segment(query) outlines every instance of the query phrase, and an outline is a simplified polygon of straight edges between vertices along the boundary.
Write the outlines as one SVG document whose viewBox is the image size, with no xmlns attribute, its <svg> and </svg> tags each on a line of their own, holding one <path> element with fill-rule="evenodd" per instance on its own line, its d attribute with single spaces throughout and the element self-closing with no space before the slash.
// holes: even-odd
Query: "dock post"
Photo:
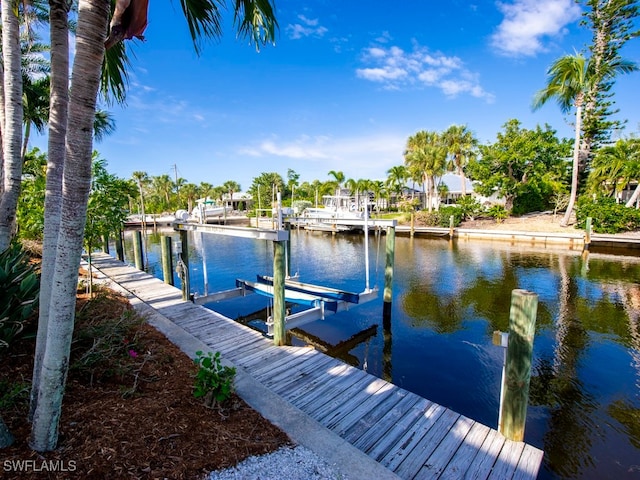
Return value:
<svg viewBox="0 0 640 480">
<path fill-rule="evenodd" d="M 523 441 L 524 436 L 531 370 L 532 356 L 538 301 L 538 295 L 522 289 L 512 290 L 509 326 L 509 330 L 505 364 L 503 372 L 499 419 L 499 431 L 508 439 L 519 442 Z"/>
<path fill-rule="evenodd" d="M 286 265 L 285 276 L 290 278 L 291 274 L 291 223 L 288 221 L 284 223 L 284 227 L 288 234 L 288 239 L 286 242 Z"/>
<path fill-rule="evenodd" d="M 454 233 L 454 217 L 452 214 L 449 219 L 449 238 L 452 239 L 453 239 Z"/>
<path fill-rule="evenodd" d="M 414 237 L 415 225 L 415 213 L 413 212 L 411 213 L 410 222 L 410 236 L 411 238 Z"/>
<path fill-rule="evenodd" d="M 386 236 L 386 254 L 385 277 L 385 283 L 383 295 L 383 323 L 390 321 L 391 314 L 392 292 L 395 248 L 395 227 L 387 227 Z"/>
<path fill-rule="evenodd" d="M 182 297 L 184 301 L 190 300 L 190 291 L 189 268 L 188 243 L 188 232 L 184 230 L 180 230 L 181 251 L 179 254 L 179 258 L 182 264 L 183 271 L 182 282 L 181 280 Z"/>
<path fill-rule="evenodd" d="M 171 236 L 164 236 L 164 234 L 161 238 L 161 249 L 162 263 L 164 283 L 166 283 L 173 286 L 174 284 L 173 270 L 172 247 L 172 240 Z"/>
<path fill-rule="evenodd" d="M 115 243 L 117 259 L 121 261 L 122 262 L 124 262 L 124 252 L 122 235 L 122 229 L 118 229 L 118 230 L 115 237 Z"/>
<path fill-rule="evenodd" d="M 273 340 L 275 346 L 281 346 L 286 344 L 286 337 L 285 318 L 286 314 L 285 293 L 285 251 L 286 249 L 284 241 L 274 241 L 274 261 L 273 265 L 274 269 L 273 278 Z"/>
<path fill-rule="evenodd" d="M 134 257 L 135 265 L 137 269 L 143 271 L 144 269 L 144 260 L 143 256 L 144 254 L 143 250 L 142 235 L 142 231 L 136 230 L 134 233 L 133 241 L 134 251 Z"/>
</svg>

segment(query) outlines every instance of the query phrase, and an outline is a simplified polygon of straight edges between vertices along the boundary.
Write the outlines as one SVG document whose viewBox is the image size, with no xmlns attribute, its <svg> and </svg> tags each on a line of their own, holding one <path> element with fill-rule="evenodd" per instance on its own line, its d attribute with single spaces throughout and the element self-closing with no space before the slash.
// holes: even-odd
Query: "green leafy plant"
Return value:
<svg viewBox="0 0 640 480">
<path fill-rule="evenodd" d="M 457 206 L 461 209 L 463 220 L 473 219 L 480 214 L 484 210 L 480 202 L 470 195 L 460 197 L 457 201 Z"/>
<path fill-rule="evenodd" d="M 504 206 L 496 204 L 490 207 L 487 211 L 487 215 L 493 218 L 497 222 L 495 223 L 500 223 L 504 220 L 509 217 L 509 213 Z"/>
<path fill-rule="evenodd" d="M 206 355 L 201 351 L 197 351 L 194 363 L 199 367 L 195 379 L 194 391 L 193 394 L 195 398 L 203 398 L 205 406 L 212 408 L 217 404 L 224 403 L 231 395 L 233 391 L 233 384 L 236 373 L 235 368 L 227 366 L 222 366 L 220 351 L 213 354 L 209 351 Z"/>
<path fill-rule="evenodd" d="M 9 347 L 11 342 L 23 333 L 28 322 L 37 308 L 39 296 L 39 280 L 34 267 L 29 261 L 27 254 L 19 243 L 12 243 L 4 252 L 0 253 L 0 291 L 4 297 L 0 307 L 0 351 Z"/>
<path fill-rule="evenodd" d="M 581 196 L 578 200 L 576 208 L 577 227 L 584 229 L 586 225 L 586 218 L 592 217 L 593 232 L 600 233 L 613 234 L 626 231 L 634 230 L 640 227 L 640 212 L 634 208 L 629 208 L 621 204 L 616 203 L 615 199 L 608 197 L 597 197 L 594 199 L 589 196 Z"/>
</svg>

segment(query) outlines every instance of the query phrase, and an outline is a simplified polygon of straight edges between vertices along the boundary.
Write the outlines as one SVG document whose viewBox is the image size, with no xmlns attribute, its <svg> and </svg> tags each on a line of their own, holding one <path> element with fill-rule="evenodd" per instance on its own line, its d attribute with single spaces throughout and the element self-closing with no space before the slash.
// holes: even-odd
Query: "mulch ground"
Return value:
<svg viewBox="0 0 640 480">
<path fill-rule="evenodd" d="M 208 472 L 234 465 L 249 456 L 268 453 L 290 443 L 286 434 L 265 419 L 235 395 L 221 408 L 209 409 L 193 396 L 193 377 L 197 369 L 193 362 L 151 326 L 144 323 L 138 326 L 130 348 L 126 345 L 113 354 L 117 362 L 110 367 L 104 365 L 89 375 L 86 370 L 70 369 L 63 405 L 58 448 L 54 451 L 39 455 L 27 446 L 30 426 L 26 420 L 28 405 L 28 386 L 32 373 L 33 341 L 22 341 L 8 352 L 0 353 L 0 388 L 10 388 L 24 383 L 23 391 L 11 405 L 3 405 L 0 413 L 17 440 L 13 446 L 0 451 L 0 478 L 73 478 L 188 479 L 201 478 Z M 89 318 L 99 316 L 116 318 L 131 307 L 124 298 L 109 292 L 109 299 L 95 306 L 100 312 L 88 314 Z M 78 309 L 89 308 L 86 296 L 79 296 Z"/>
</svg>

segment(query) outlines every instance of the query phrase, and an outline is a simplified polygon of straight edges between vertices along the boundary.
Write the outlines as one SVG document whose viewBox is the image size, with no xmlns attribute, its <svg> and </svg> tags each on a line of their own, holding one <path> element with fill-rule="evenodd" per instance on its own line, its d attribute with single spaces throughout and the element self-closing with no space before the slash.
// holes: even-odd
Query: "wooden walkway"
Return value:
<svg viewBox="0 0 640 480">
<path fill-rule="evenodd" d="M 445 479 L 474 478 L 509 479 L 532 479 L 536 477 L 543 457 L 542 451 L 524 443 L 509 441 L 496 431 L 450 410 L 308 347 L 276 347 L 260 333 L 198 305 L 182 301 L 180 291 L 147 274 L 103 254 L 97 254 L 93 259 L 94 267 L 174 323 L 199 339 L 274 392 L 402 478 L 407 479 L 440 478 Z"/>
</svg>

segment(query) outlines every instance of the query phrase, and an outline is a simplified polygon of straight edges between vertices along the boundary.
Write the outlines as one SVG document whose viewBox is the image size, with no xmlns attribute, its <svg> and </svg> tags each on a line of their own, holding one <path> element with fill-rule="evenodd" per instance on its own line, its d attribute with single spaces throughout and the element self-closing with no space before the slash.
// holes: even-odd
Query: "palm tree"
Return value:
<svg viewBox="0 0 640 480">
<path fill-rule="evenodd" d="M 51 291 L 47 334 L 38 381 L 31 386 L 37 390 L 29 445 L 37 452 L 55 449 L 73 328 L 78 268 L 81 256 L 89 190 L 91 179 L 92 129 L 105 49 L 104 44 L 111 4 L 100 0 L 80 0 L 78 6 L 76 51 L 72 76 L 73 89 L 68 96 L 54 96 L 62 82 L 54 87 L 53 77 L 54 57 L 68 55 L 67 1 L 50 0 L 50 9 L 56 12 L 56 20 L 51 16 L 52 93 L 51 115 L 65 120 L 61 125 L 68 126 L 56 147 L 67 144 L 69 148 L 66 157 L 63 149 L 54 155 L 64 169 L 61 213 L 53 212 L 60 220 L 56 235 L 49 247 L 55 250 L 52 283 L 57 288 Z M 13 44 L 18 45 L 18 26 L 12 11 L 13 2 L 2 2 L 3 39 L 11 39 L 10 46 L 3 42 L 6 105 L 11 105 L 4 122 L 9 126 L 2 133 L 4 153 L 11 163 L 4 162 L 5 171 L 14 174 L 15 158 L 19 160 L 21 133 L 15 134 L 22 121 L 20 80 L 18 52 L 12 49 Z M 270 0 L 243 0 L 234 3 L 235 23 L 240 35 L 249 37 L 256 45 L 273 40 L 276 23 Z M 208 0 L 197 2 L 186 0 L 181 4 L 197 49 L 197 40 L 202 37 L 217 37 L 221 34 L 222 14 L 219 2 Z M 6 220 L 14 217 L 16 198 L 12 209 L 10 196 L 5 200 L 5 188 L 0 205 L 0 249 L 4 249 L 8 243 L 13 225 Z M 132 10 L 137 5 L 147 2 L 130 2 Z M 20 175 L 11 175 L 12 179 L 19 183 Z M 68 75 L 68 67 L 63 74 Z"/>
<path fill-rule="evenodd" d="M 583 109 L 587 94 L 591 89 L 594 81 L 604 78 L 611 78 L 620 73 L 630 73 L 638 68 L 634 63 L 621 60 L 617 60 L 605 65 L 601 65 L 601 71 L 597 78 L 593 66 L 590 61 L 581 54 L 563 56 L 554 62 L 549 68 L 547 74 L 547 83 L 546 87 L 537 92 L 534 98 L 533 105 L 534 110 L 539 108 L 551 99 L 555 99 L 558 103 L 562 112 L 566 114 L 575 107 L 575 133 L 570 196 L 566 212 L 560 223 L 563 226 L 567 226 L 574 208 L 577 195 L 580 158 L 580 150 L 581 128 Z"/>
<path fill-rule="evenodd" d="M 342 186 L 345 181 L 345 176 L 343 172 L 339 171 L 332 170 L 328 172 L 328 175 L 333 177 L 335 182 L 337 185 L 336 190 L 337 190 L 336 194 L 340 195 L 340 190 Z"/>
<path fill-rule="evenodd" d="M 589 191 L 597 194 L 603 191 L 610 195 L 618 194 L 632 181 L 640 181 L 640 139 L 620 139 L 613 145 L 601 148 L 597 152 L 593 160 L 588 181 Z M 640 183 L 625 206 L 632 207 L 640 194 Z"/>
<path fill-rule="evenodd" d="M 198 188 L 196 184 L 191 183 L 187 183 L 182 186 L 181 192 L 181 196 L 183 196 L 187 203 L 187 208 L 188 212 L 191 212 L 193 208 L 193 205 L 198 196 Z"/>
<path fill-rule="evenodd" d="M 405 154 L 405 164 L 409 166 L 412 170 L 421 171 L 423 176 L 424 192 L 425 190 L 428 211 L 431 213 L 433 205 L 433 197 L 435 189 L 435 178 L 443 174 L 446 167 L 446 159 L 447 151 L 440 135 L 436 132 L 423 130 L 408 138 Z"/>
<path fill-rule="evenodd" d="M 396 203 L 397 201 L 397 197 L 401 195 L 408 175 L 407 169 L 402 165 L 392 166 L 387 172 L 386 184 L 388 188 L 390 194 L 395 192 L 396 196 Z"/>
<path fill-rule="evenodd" d="M 154 193 L 157 197 L 163 199 L 159 202 L 165 210 L 169 207 L 171 200 L 170 196 L 173 191 L 175 186 L 174 182 L 168 174 L 164 174 L 159 176 L 154 176 L 151 180 Z"/>
<path fill-rule="evenodd" d="M 144 223 L 145 213 L 144 192 L 144 188 L 149 182 L 149 176 L 146 172 L 140 171 L 135 171 L 132 173 L 132 177 L 135 181 L 138 187 L 139 194 L 140 198 L 140 212 Z"/>
<path fill-rule="evenodd" d="M 9 1 L 3 1 L 1 7 L 3 44 L 2 48 L 4 84 L 2 89 L 4 105 L 4 116 L 1 120 L 2 162 L 3 171 L 0 204 L 0 253 L 8 247 L 15 232 L 15 216 L 21 185 L 22 161 L 21 155 L 23 114 L 21 57 L 20 42 L 20 27 L 17 13 L 14 9 L 16 3 Z"/>
<path fill-rule="evenodd" d="M 234 192 L 236 192 L 240 191 L 241 187 L 238 182 L 231 180 L 227 180 L 229 181 L 224 182 L 222 186 L 223 186 L 225 190 L 229 193 L 229 197 L 232 207 L 233 205 L 233 196 Z"/>
<path fill-rule="evenodd" d="M 380 201 L 385 193 L 385 186 L 383 181 L 379 180 L 375 180 L 371 182 L 369 187 L 375 198 L 376 210 L 379 210 L 380 206 Z"/>
<path fill-rule="evenodd" d="M 462 188 L 462 197 L 466 196 L 466 182 L 464 172 L 464 167 L 474 155 L 474 150 L 478 142 L 466 125 L 452 125 L 442 134 L 442 138 L 448 153 L 451 157 L 451 170 L 455 170 L 460 177 Z"/>
<path fill-rule="evenodd" d="M 207 182 L 201 182 L 199 185 L 199 195 L 204 198 L 206 199 L 211 193 L 213 189 L 213 185 Z"/>
</svg>

